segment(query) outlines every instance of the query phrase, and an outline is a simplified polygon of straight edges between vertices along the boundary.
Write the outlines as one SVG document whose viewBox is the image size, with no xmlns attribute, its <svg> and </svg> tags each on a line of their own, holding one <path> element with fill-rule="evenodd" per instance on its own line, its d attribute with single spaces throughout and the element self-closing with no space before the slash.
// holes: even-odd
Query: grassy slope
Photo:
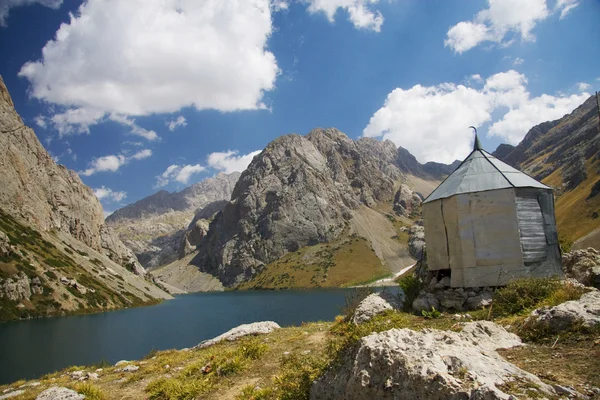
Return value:
<svg viewBox="0 0 600 400">
<path fill-rule="evenodd" d="M 30 279 L 38 277 L 42 284 L 43 290 L 42 294 L 32 294 L 31 300 L 12 301 L 5 297 L 0 298 L 0 322 L 16 319 L 91 312 L 156 303 L 154 298 L 131 287 L 122 274 L 105 273 L 103 257 L 95 252 L 95 256 L 78 249 L 50 234 L 42 234 L 20 223 L 0 209 L 0 229 L 9 237 L 11 244 L 17 246 L 21 254 L 13 252 L 8 256 L 0 258 L 0 278 L 7 279 L 20 272 L 25 273 Z M 73 279 L 87 288 L 95 290 L 95 293 L 90 290 L 85 294 L 80 293 L 77 289 L 60 283 L 61 276 Z M 75 261 L 85 259 L 86 267 Z M 100 274 L 104 275 L 106 280 L 98 278 Z M 148 283 L 148 293 L 150 293 L 150 283 Z"/>
<path fill-rule="evenodd" d="M 561 236 L 572 242 L 573 242 L 600 227 L 600 219 L 592 217 L 594 212 L 600 212 L 600 195 L 588 200 L 589 195 L 593 186 L 600 177 L 598 173 L 600 166 L 600 161 L 593 161 L 593 158 L 586 163 L 588 178 L 573 190 L 565 192 L 556 198 L 555 208 L 558 230 Z M 560 169 L 555 171 L 543 180 L 543 182 L 554 187 L 560 187 L 562 184 L 562 171 Z"/>
<path fill-rule="evenodd" d="M 266 266 L 262 272 L 252 280 L 239 285 L 236 289 L 275 289 L 298 288 L 331 287 L 341 287 L 350 286 L 375 280 L 389 275 L 390 271 L 384 267 L 367 241 L 363 238 L 356 235 L 351 235 L 337 240 L 331 243 L 323 243 L 312 246 L 307 246 L 295 252 L 287 254 Z"/>
</svg>

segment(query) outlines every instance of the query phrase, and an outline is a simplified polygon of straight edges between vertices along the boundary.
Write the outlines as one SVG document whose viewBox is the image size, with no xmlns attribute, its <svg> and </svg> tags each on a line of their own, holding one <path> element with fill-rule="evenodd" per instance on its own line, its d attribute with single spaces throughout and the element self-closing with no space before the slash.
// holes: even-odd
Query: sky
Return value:
<svg viewBox="0 0 600 400">
<path fill-rule="evenodd" d="M 364 137 L 388 139 L 412 152 L 420 162 L 434 161 L 448 163 L 467 156 L 474 138 L 468 126 L 477 126 L 483 147 L 491 152 L 501 143 L 518 144 L 532 126 L 569 113 L 600 88 L 600 29 L 600 0 L 187 0 L 0 0 L 0 71 L 19 113 L 58 162 L 78 172 L 84 183 L 93 188 L 107 213 L 161 190 L 176 191 L 221 172 L 241 171 L 271 140 L 288 133 L 305 134 L 317 127 L 336 127 L 353 139 Z"/>
</svg>

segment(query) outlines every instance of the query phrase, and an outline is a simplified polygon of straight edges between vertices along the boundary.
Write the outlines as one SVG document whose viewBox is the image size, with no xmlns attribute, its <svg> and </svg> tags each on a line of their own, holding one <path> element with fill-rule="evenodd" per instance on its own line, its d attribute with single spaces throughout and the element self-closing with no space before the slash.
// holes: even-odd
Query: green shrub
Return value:
<svg viewBox="0 0 600 400">
<path fill-rule="evenodd" d="M 405 298 L 404 307 L 405 311 L 410 312 L 412 306 L 412 302 L 418 297 L 419 293 L 423 287 L 423 285 L 417 278 L 413 273 L 400 276 L 396 281 L 405 294 Z"/>
<path fill-rule="evenodd" d="M 87 383 L 80 383 L 75 386 L 75 390 L 79 393 L 85 395 L 86 400 L 105 400 L 106 397 L 100 388 L 90 383 L 86 382 Z"/>
<path fill-rule="evenodd" d="M 436 319 L 441 317 L 442 313 L 434 308 L 436 307 L 432 307 L 431 310 L 432 311 L 422 310 L 422 316 L 428 319 Z"/>
<path fill-rule="evenodd" d="M 562 253 L 567 253 L 571 251 L 573 245 L 573 241 L 559 234 L 558 236 L 559 244 Z"/>
</svg>

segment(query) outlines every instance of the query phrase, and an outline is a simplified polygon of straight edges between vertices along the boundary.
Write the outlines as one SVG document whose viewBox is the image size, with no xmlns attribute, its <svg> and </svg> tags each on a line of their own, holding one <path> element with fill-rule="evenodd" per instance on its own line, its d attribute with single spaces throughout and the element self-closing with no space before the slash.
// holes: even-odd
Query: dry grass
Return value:
<svg viewBox="0 0 600 400">
<path fill-rule="evenodd" d="M 307 246 L 295 252 L 287 254 L 270 264 L 255 278 L 238 286 L 237 289 L 279 289 L 294 288 L 339 287 L 352 286 L 379 279 L 389 275 L 390 271 L 384 267 L 366 239 L 355 235 L 351 235 L 337 240 L 331 243 L 323 243 L 312 246 Z"/>
</svg>

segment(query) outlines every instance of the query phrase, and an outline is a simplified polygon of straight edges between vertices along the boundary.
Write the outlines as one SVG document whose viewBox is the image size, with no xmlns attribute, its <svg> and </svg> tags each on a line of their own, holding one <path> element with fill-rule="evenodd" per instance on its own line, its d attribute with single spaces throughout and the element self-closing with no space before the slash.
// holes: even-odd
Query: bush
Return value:
<svg viewBox="0 0 600 400">
<path fill-rule="evenodd" d="M 419 293 L 423 287 L 423 285 L 412 272 L 411 274 L 403 275 L 396 280 L 400 287 L 403 291 L 405 295 L 404 309 L 408 312 L 411 310 L 413 301 L 417 298 Z"/>
<path fill-rule="evenodd" d="M 494 295 L 492 314 L 495 317 L 504 317 L 528 313 L 534 309 L 543 306 L 552 306 L 557 305 L 566 301 L 579 299 L 585 290 L 569 283 L 565 283 L 556 278 L 525 278 L 511 281 L 507 286 L 496 291 Z"/>
<path fill-rule="evenodd" d="M 86 382 L 87 383 L 80 383 L 75 386 L 75 390 L 79 393 L 85 395 L 86 400 L 103 400 L 107 399 L 101 389 L 94 385 Z"/>
</svg>

